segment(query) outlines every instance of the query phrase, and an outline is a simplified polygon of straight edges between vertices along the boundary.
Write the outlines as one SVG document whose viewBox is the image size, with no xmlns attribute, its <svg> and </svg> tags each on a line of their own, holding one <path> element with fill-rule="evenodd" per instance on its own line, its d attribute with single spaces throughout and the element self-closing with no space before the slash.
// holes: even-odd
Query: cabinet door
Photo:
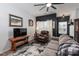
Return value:
<svg viewBox="0 0 79 59">
<path fill-rule="evenodd" d="M 75 36 L 75 40 L 79 43 L 79 32 L 76 32 Z"/>
<path fill-rule="evenodd" d="M 79 41 L 79 19 L 76 19 L 75 22 L 75 39 L 78 43 Z"/>
<path fill-rule="evenodd" d="M 75 31 L 77 32 L 79 29 L 78 24 L 79 26 L 78 21 L 76 21 L 75 24 Z"/>
</svg>

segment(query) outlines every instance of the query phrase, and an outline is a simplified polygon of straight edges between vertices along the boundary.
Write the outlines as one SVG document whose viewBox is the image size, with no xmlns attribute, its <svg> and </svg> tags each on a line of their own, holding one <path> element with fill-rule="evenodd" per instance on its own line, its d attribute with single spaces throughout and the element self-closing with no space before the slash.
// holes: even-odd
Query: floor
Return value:
<svg viewBox="0 0 79 59">
<path fill-rule="evenodd" d="M 33 43 L 33 44 L 26 44 L 18 48 L 17 48 L 17 51 L 16 52 L 8 51 L 0 55 L 0 56 L 29 56 L 29 55 L 34 55 L 34 56 L 39 55 L 41 51 L 42 52 L 47 45 L 47 44 L 43 45 L 37 43 Z M 39 50 L 37 51 L 37 49 Z M 29 51 L 31 51 L 29 52 Z M 40 51 L 38 52 L 38 51 Z M 30 52 L 32 52 L 30 53 Z"/>
<path fill-rule="evenodd" d="M 0 56 L 41 56 L 41 53 L 43 53 L 44 52 L 44 54 L 43 55 L 47 54 L 47 55 L 55 55 L 51 53 L 54 52 L 55 50 L 52 49 L 55 49 L 55 48 L 58 49 L 56 48 L 58 44 L 54 42 L 58 42 L 56 39 L 58 39 L 58 38 L 55 38 L 55 39 L 53 38 L 53 40 L 51 38 L 50 41 L 47 43 L 46 44 L 35 43 L 35 42 L 32 43 L 31 44 L 26 44 L 18 48 L 18 47 L 16 52 L 8 51 L 2 54 Z M 45 50 L 48 52 L 45 52 Z M 52 52 L 49 51 L 51 50 Z M 52 45 L 51 43 L 53 43 Z M 49 48 L 51 48 L 50 50 Z M 47 47 L 49 47 L 47 48 Z M 52 46 L 52 47 L 51 46 Z M 46 49 L 45 49 L 46 48 Z M 50 53 L 49 52 L 50 52 Z"/>
</svg>

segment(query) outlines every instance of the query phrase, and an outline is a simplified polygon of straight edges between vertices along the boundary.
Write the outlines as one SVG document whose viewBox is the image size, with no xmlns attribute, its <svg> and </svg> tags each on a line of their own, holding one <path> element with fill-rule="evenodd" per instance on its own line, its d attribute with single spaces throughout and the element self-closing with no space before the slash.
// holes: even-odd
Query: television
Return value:
<svg viewBox="0 0 79 59">
<path fill-rule="evenodd" d="M 25 28 L 15 28 L 13 29 L 14 35 L 14 37 L 24 36 L 27 35 L 27 29 Z"/>
</svg>

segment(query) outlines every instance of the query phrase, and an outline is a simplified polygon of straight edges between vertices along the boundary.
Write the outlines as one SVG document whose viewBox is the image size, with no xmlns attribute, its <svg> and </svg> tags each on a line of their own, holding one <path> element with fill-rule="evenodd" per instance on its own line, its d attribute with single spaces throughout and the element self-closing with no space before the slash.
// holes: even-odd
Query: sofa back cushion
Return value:
<svg viewBox="0 0 79 59">
<path fill-rule="evenodd" d="M 40 34 L 47 35 L 49 34 L 49 32 L 44 30 L 40 32 L 42 33 Z"/>
<path fill-rule="evenodd" d="M 61 35 L 59 38 L 59 44 L 66 43 L 67 41 L 71 39 L 68 35 Z"/>
</svg>

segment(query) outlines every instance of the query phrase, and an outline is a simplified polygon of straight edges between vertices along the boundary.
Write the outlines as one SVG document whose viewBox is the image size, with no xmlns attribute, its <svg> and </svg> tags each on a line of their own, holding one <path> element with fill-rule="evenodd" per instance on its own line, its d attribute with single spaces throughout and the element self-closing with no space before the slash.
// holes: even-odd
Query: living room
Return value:
<svg viewBox="0 0 79 59">
<path fill-rule="evenodd" d="M 74 35 L 74 22 L 75 22 L 74 20 L 79 18 L 79 6 L 78 8 L 79 4 L 77 3 L 64 3 L 56 4 L 55 6 L 55 3 L 51 3 L 53 6 L 57 8 L 58 9 L 55 9 L 51 7 L 50 6 L 49 10 L 45 9 L 48 7 L 42 8 L 42 6 L 36 6 L 34 5 L 46 4 L 44 3 L 0 3 L 0 27 L 1 27 L 0 32 L 0 54 L 4 55 L 4 57 L 6 53 L 7 55 L 7 51 L 10 51 L 12 45 L 12 41 L 11 43 L 10 39 L 14 39 L 15 41 L 14 34 L 13 30 L 17 28 L 21 29 L 21 28 L 23 29 L 24 28 L 27 34 L 24 36 L 20 38 L 23 38 L 30 37 L 26 39 L 30 40 L 29 41 L 33 39 L 34 34 L 41 34 L 38 32 L 42 32 L 40 31 L 45 30 L 49 32 L 49 38 L 58 39 L 59 36 L 60 38 L 60 35 L 67 34 L 70 38 L 74 39 L 75 38 Z M 17 53 L 16 55 L 12 54 L 10 55 L 14 56 L 12 55 L 17 56 Z M 52 55 L 47 55 L 49 56 L 53 56 L 54 54 Z M 55 42 L 58 43 L 55 41 L 52 42 L 55 43 Z M 11 22 L 15 22 L 15 24 L 13 23 Z M 47 42 L 46 45 L 44 46 L 47 46 Z M 46 36 L 45 40 L 47 38 Z M 41 42 L 45 43 L 42 41 L 41 41 Z M 31 48 L 29 49 L 32 49 L 32 46 Z M 33 47 L 33 48 L 37 48 L 35 47 Z M 12 19 L 14 18 L 15 20 Z M 64 28 L 63 26 L 64 24 Z M 13 52 L 12 50 L 11 52 Z M 15 51 L 14 53 L 16 53 Z M 47 56 L 46 54 L 45 56 Z M 18 19 L 20 20 L 17 20 Z M 18 21 L 15 21 L 16 20 Z M 17 23 L 18 22 L 20 23 Z M 37 39 L 38 41 L 38 38 Z"/>
</svg>

